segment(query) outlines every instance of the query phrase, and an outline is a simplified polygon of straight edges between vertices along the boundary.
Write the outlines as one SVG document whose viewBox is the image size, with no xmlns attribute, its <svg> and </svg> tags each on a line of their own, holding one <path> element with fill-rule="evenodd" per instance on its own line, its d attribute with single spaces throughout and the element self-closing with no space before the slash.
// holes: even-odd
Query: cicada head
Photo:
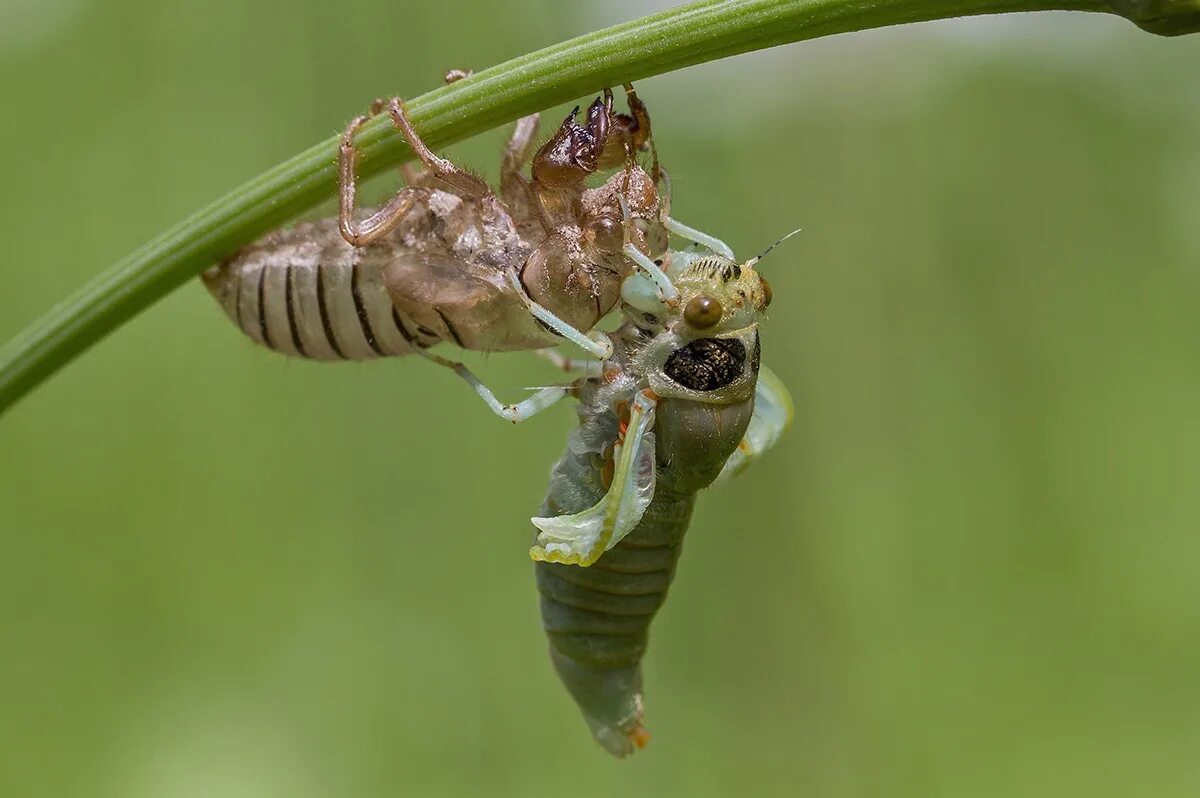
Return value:
<svg viewBox="0 0 1200 798">
<path fill-rule="evenodd" d="M 658 330 L 637 355 L 638 368 L 659 400 L 655 430 L 660 461 L 675 464 L 663 474 L 677 491 L 694 491 L 709 485 L 741 442 L 751 418 L 761 353 L 758 327 L 770 298 L 770 289 L 749 262 L 741 264 L 720 255 L 697 256 L 673 251 L 668 258 L 668 272 L 679 295 L 675 304 L 657 303 L 657 313 L 637 310 L 627 302 L 631 314 L 642 313 L 647 331 Z M 630 284 L 631 293 L 638 287 Z"/>
<path fill-rule="evenodd" d="M 660 304 L 655 326 L 660 330 L 641 354 L 641 364 L 653 390 L 660 396 L 687 399 L 707 404 L 732 404 L 750 399 L 753 395 L 761 356 L 759 325 L 771 300 L 771 287 L 757 272 L 752 261 L 739 263 L 720 255 L 709 254 L 701 255 L 677 251 L 670 253 L 668 271 L 679 293 L 679 302 L 672 307 Z"/>
</svg>

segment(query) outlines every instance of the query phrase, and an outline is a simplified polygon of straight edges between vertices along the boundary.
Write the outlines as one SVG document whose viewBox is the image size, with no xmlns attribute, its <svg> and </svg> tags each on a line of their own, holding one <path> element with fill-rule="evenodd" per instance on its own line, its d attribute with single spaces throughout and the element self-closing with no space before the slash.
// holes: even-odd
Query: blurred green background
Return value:
<svg viewBox="0 0 1200 798">
<path fill-rule="evenodd" d="M 1118 19 L 1064 14 L 945 23 L 834 38 L 703 66 L 639 83 L 676 186 L 675 214 L 749 254 L 799 224 L 805 230 L 764 264 L 776 291 L 764 355 L 796 395 L 798 419 L 780 446 L 734 485 L 702 497 L 672 597 L 654 626 L 647 668 L 651 747 L 619 763 L 597 748 L 550 668 L 537 615 L 527 525 L 574 416 L 565 405 L 515 429 L 498 421 L 450 374 L 417 361 L 331 366 L 287 361 L 249 345 L 194 282 L 107 339 L 0 420 L 0 794 L 175 797 L 310 796 L 1193 796 L 1200 792 L 1200 313 L 1200 39 L 1159 40 Z M 121 255 L 222 192 L 338 129 L 379 94 L 425 92 L 448 67 L 480 67 L 667 4 L 340 1 L 0 0 L 0 148 L 2 152 L 0 338 L 7 339 Z M 530 356 L 470 359 L 506 397 L 554 377 Z M 493 176 L 505 130 L 451 148 L 452 155 Z"/>
</svg>

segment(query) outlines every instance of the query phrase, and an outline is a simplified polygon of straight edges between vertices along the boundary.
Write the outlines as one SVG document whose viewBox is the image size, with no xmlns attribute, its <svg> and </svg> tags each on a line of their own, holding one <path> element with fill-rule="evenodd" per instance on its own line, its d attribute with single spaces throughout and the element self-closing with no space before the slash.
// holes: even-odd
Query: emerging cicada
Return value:
<svg viewBox="0 0 1200 798">
<path fill-rule="evenodd" d="M 584 126 L 576 123 L 577 107 L 533 157 L 529 180 L 521 174 L 539 128 L 536 114 L 518 121 L 503 156 L 499 191 L 430 150 L 414 130 L 399 99 L 375 102 L 372 113 L 387 112 L 424 165 L 388 203 L 364 216 L 355 213 L 355 133 L 369 116 L 354 118 L 343 134 L 339 157 L 340 215 L 273 232 L 202 275 L 205 283 L 237 326 L 257 343 L 285 354 L 328 361 L 360 360 L 417 353 L 456 370 L 501 417 L 519 422 L 562 391 L 542 391 L 516 405 L 504 405 L 463 366 L 426 351 L 441 341 L 480 351 L 543 349 L 568 339 L 602 360 L 612 353 L 611 341 L 594 327 L 618 302 L 621 281 L 636 268 L 645 268 L 665 286 L 667 280 L 653 261 L 666 249 L 668 231 L 709 239 L 670 218 L 657 186 L 662 177 L 656 158 L 649 174 L 636 162 L 635 153 L 652 144 L 649 113 L 631 86 L 626 85 L 630 114 L 615 114 L 609 89 L 588 108 Z M 594 172 L 624 166 L 599 187 L 587 188 L 584 180 Z"/>
<path fill-rule="evenodd" d="M 698 490 L 735 473 L 776 441 L 792 417 L 791 400 L 782 384 L 761 363 L 759 324 L 771 299 L 770 287 L 754 268 L 763 255 L 739 264 L 725 243 L 670 218 L 668 184 L 655 156 L 649 173 L 636 162 L 635 153 L 652 143 L 647 110 L 627 84 L 630 115 L 613 114 L 610 90 L 592 104 L 582 127 L 573 112 L 533 157 L 529 180 L 520 175 L 536 135 L 537 115 L 520 120 L 504 154 L 499 192 L 427 149 L 396 99 L 373 110 L 386 110 L 425 166 L 391 201 L 362 217 L 355 215 L 355 132 L 368 117 L 354 119 L 343 134 L 339 165 L 340 215 L 272 234 L 204 274 L 204 281 L 239 328 L 258 343 L 287 354 L 326 360 L 356 360 L 414 353 L 455 369 L 500 416 L 518 422 L 570 395 L 581 401 L 580 421 L 551 477 L 532 550 L 553 663 L 601 745 L 620 757 L 646 743 L 640 667 L 650 621 L 665 599 Z M 574 342 L 599 360 L 555 360 L 586 375 L 569 385 L 544 388 L 516 405 L 504 405 L 462 365 L 426 351 L 440 341 L 485 351 L 544 349 L 564 339 Z M 594 327 L 619 301 L 625 323 L 610 337 Z M 702 246 L 704 252 L 668 249 L 670 233 Z M 598 188 L 584 186 L 588 174 L 623 166 Z"/>
<path fill-rule="evenodd" d="M 571 388 L 581 402 L 580 421 L 553 472 L 532 548 L 544 626 L 557 672 L 579 706 L 597 741 L 613 755 L 624 756 L 646 743 L 641 668 L 649 623 L 665 599 L 699 490 L 735 474 L 776 441 L 792 419 L 792 401 L 782 383 L 761 362 L 760 323 L 773 296 L 769 285 L 754 268 L 762 255 L 740 264 L 722 254 L 670 251 L 665 262 L 678 301 L 664 301 L 657 286 L 638 273 L 626 279 L 622 290 L 624 325 L 613 334 L 614 356 Z"/>
</svg>

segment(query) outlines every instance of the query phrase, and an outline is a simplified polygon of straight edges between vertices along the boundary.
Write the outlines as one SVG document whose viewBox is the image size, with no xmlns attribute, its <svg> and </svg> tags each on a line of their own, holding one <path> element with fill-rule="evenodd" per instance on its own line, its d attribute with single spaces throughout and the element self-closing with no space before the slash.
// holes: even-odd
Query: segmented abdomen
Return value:
<svg viewBox="0 0 1200 798">
<path fill-rule="evenodd" d="M 377 258 L 366 257 L 343 243 L 313 236 L 310 224 L 301 236 L 295 231 L 276 234 L 203 273 L 203 281 L 234 323 L 254 341 L 283 354 L 321 360 L 361 360 L 412 353 L 414 345 L 427 346 L 439 340 L 416 326 L 395 308 L 384 286 L 382 265 Z"/>
<path fill-rule="evenodd" d="M 560 677 L 583 712 L 597 740 L 618 757 L 629 753 L 642 730 L 642 690 L 641 661 L 646 648 L 649 623 L 665 600 L 695 501 L 694 494 L 675 498 L 655 497 L 636 529 L 589 567 L 537 562 L 536 571 L 543 624 L 549 638 L 552 660 Z M 543 513 L 555 511 L 553 507 L 543 507 Z"/>
</svg>

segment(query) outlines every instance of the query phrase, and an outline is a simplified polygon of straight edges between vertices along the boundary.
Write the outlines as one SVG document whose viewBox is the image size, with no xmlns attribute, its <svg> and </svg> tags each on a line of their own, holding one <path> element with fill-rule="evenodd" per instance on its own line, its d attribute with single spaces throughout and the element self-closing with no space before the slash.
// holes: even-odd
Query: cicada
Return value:
<svg viewBox="0 0 1200 798">
<path fill-rule="evenodd" d="M 552 473 L 532 548 L 543 619 L 556 669 L 603 748 L 620 757 L 646 743 L 640 666 L 650 621 L 665 599 L 698 491 L 738 471 L 775 442 L 792 418 L 792 402 L 781 382 L 762 364 L 759 326 L 772 299 L 770 286 L 755 268 L 764 254 L 740 263 L 726 244 L 671 217 L 669 182 L 654 149 L 646 107 L 626 84 L 630 114 L 614 114 L 611 90 L 592 103 L 581 126 L 575 109 L 533 156 L 529 179 L 521 174 L 536 137 L 537 115 L 520 119 L 503 155 L 499 191 L 429 150 L 411 124 L 400 101 L 377 102 L 372 113 L 387 112 L 424 166 L 390 202 L 362 216 L 355 211 L 355 133 L 368 117 L 353 119 L 342 137 L 339 160 L 340 215 L 274 233 L 206 272 L 203 280 L 238 327 L 257 343 L 286 354 L 323 360 L 358 360 L 414 353 L 456 370 L 500 417 L 518 422 L 571 395 L 580 401 L 580 422 Z M 565 338 L 596 359 L 551 358 L 583 376 L 570 384 L 546 387 L 517 404 L 504 405 L 461 364 L 427 351 L 440 342 L 480 351 L 536 350 L 543 353 Z M 619 303 L 623 324 L 610 336 L 595 327 Z M 616 170 L 601 186 L 587 188 L 585 178 L 604 169 Z M 701 249 L 669 249 L 672 233 Z M 647 147 L 654 156 L 649 172 L 635 158 Z"/>
<path fill-rule="evenodd" d="M 613 755 L 624 756 L 646 743 L 641 668 L 649 623 L 665 599 L 699 490 L 735 474 L 775 442 L 792 419 L 792 400 L 780 380 L 761 363 L 760 324 L 773 295 L 769 283 L 754 269 L 762 254 L 741 264 L 719 253 L 668 252 L 666 266 L 677 295 L 668 299 L 640 273 L 627 278 L 622 288 L 624 324 L 613 335 L 613 357 L 571 388 L 580 401 L 579 422 L 552 474 L 531 550 L 552 661 L 598 742 Z"/>
<path fill-rule="evenodd" d="M 498 191 L 493 191 L 483 180 L 431 151 L 415 130 L 400 99 L 375 102 L 371 114 L 386 112 L 424 166 L 388 203 L 364 215 L 356 212 L 356 133 L 370 116 L 355 117 L 343 132 L 339 154 L 339 215 L 276 231 L 204 273 L 203 280 L 234 323 L 256 343 L 288 355 L 327 361 L 362 360 L 415 353 L 456 370 L 500 417 L 519 422 L 561 392 L 542 391 L 515 405 L 502 403 L 462 365 L 428 352 L 436 344 L 448 342 L 473 351 L 541 350 L 567 339 L 601 360 L 612 353 L 612 344 L 595 325 L 617 304 L 622 281 L 640 267 L 665 286 L 666 279 L 654 262 L 667 245 L 669 232 L 708 238 L 668 216 L 668 197 L 658 189 L 666 181 L 655 157 L 649 173 L 637 162 L 636 154 L 652 146 L 650 115 L 631 85 L 625 85 L 629 114 L 615 113 L 610 89 L 588 107 L 584 124 L 577 123 L 577 107 L 533 156 L 528 179 L 522 173 L 537 137 L 538 114 L 519 119 L 503 154 Z M 623 167 L 598 187 L 588 188 L 584 180 L 595 172 Z"/>
</svg>

